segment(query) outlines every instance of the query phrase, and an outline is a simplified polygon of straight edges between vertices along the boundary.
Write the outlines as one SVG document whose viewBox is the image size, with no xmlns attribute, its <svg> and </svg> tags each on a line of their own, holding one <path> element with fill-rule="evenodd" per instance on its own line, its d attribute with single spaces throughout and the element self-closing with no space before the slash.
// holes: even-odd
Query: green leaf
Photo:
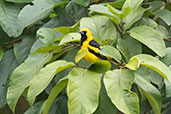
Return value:
<svg viewBox="0 0 171 114">
<path fill-rule="evenodd" d="M 101 3 L 105 5 L 107 4 L 111 4 L 110 5 L 116 8 L 121 9 L 123 5 L 126 0 L 117 0 L 113 2 Z"/>
<path fill-rule="evenodd" d="M 38 102 L 28 109 L 24 114 L 38 114 L 41 107 L 43 103 L 43 101 L 40 101 Z"/>
<path fill-rule="evenodd" d="M 152 0 L 151 5 L 152 9 L 151 7 L 150 11 L 154 11 L 160 8 L 165 5 L 165 2 L 163 1 L 153 1 Z"/>
<path fill-rule="evenodd" d="M 32 5 L 29 4 L 25 6 L 21 11 L 18 17 L 19 22 L 21 23 L 23 28 L 24 28 L 37 22 L 48 16 L 48 15 L 55 6 L 60 6 L 58 5 L 66 4 L 68 0 L 53 0 L 49 1 L 45 0 L 34 0 L 32 3 L 34 4 Z"/>
<path fill-rule="evenodd" d="M 0 15 L 1 19 L 0 17 L 0 24 L 4 31 L 7 33 L 9 37 L 18 37 L 22 32 L 21 24 L 20 23 L 17 18 L 18 18 L 18 15 L 20 11 L 19 7 L 15 4 L 6 2 L 1 0 L 0 3 L 0 13 L 1 11 Z"/>
<path fill-rule="evenodd" d="M 156 114 L 161 114 L 160 110 L 162 103 L 162 98 L 160 92 L 149 82 L 148 82 L 142 77 L 138 74 L 136 73 L 134 73 L 135 77 L 135 82 L 142 90 L 144 94 L 148 100 L 152 107 L 155 113 Z"/>
<path fill-rule="evenodd" d="M 37 34 L 40 40 L 44 43 L 48 45 L 52 45 L 53 44 L 55 39 L 56 39 L 56 34 L 54 30 L 49 28 L 40 28 L 37 32 Z"/>
<path fill-rule="evenodd" d="M 25 36 L 21 36 L 22 40 L 23 41 L 14 44 L 14 53 L 18 62 L 21 63 L 25 62 L 23 61 L 28 57 L 32 44 L 33 46 L 34 39 L 31 37 L 35 37 L 32 35 L 27 35 Z"/>
<path fill-rule="evenodd" d="M 72 1 L 71 1 L 66 5 L 65 9 L 68 14 L 76 21 L 74 22 L 79 22 L 79 20 L 83 17 L 87 17 L 88 15 L 87 8 L 80 5 Z"/>
<path fill-rule="evenodd" d="M 132 57 L 129 61 L 128 64 L 125 65 L 126 67 L 132 70 L 137 70 L 138 69 L 140 65 L 140 61 L 139 58 L 138 58 L 136 56 Z"/>
<path fill-rule="evenodd" d="M 67 91 L 68 95 L 68 109 L 69 114 L 90 114 L 94 112 L 98 106 L 99 99 L 100 85 L 100 74 L 84 69 L 78 68 L 74 68 L 70 73 L 68 77 L 69 81 L 68 82 L 68 87 Z"/>
<path fill-rule="evenodd" d="M 35 52 L 31 55 L 33 55 L 41 53 L 50 53 L 55 52 L 55 53 L 59 51 L 60 53 L 60 49 L 61 50 L 63 46 L 53 45 L 55 46 L 45 46 L 41 47 L 34 51 Z"/>
<path fill-rule="evenodd" d="M 150 73 L 151 69 L 149 69 L 149 68 L 144 66 L 140 66 L 139 69 L 138 69 L 133 73 L 136 73 L 136 75 L 139 75 L 143 78 L 148 82 L 151 82 L 151 71 Z"/>
<path fill-rule="evenodd" d="M 91 31 L 93 38 L 101 43 L 103 40 L 107 40 L 110 39 L 114 41 L 116 41 L 117 33 L 115 27 L 112 22 L 108 17 L 104 16 L 95 16 L 91 17 L 86 17 L 81 19 L 80 25 L 80 29 L 84 28 L 88 28 Z"/>
<path fill-rule="evenodd" d="M 71 42 L 80 41 L 81 39 L 81 35 L 78 33 L 70 33 L 66 35 L 65 35 L 60 42 L 59 45 L 61 45 Z"/>
<path fill-rule="evenodd" d="M 137 94 L 133 92 L 130 90 L 134 80 L 134 75 L 132 71 L 125 69 L 120 70 L 116 69 L 117 70 L 109 71 L 105 74 L 104 79 L 103 78 L 104 83 L 107 93 L 111 100 L 114 105 L 122 112 L 128 114 L 139 114 L 139 103 Z"/>
<path fill-rule="evenodd" d="M 123 12 L 115 8 L 108 4 L 107 3 L 107 7 L 110 12 L 114 15 L 118 17 L 119 19 L 123 19 L 122 18 L 121 16 Z"/>
<path fill-rule="evenodd" d="M 90 2 L 90 0 L 71 0 L 74 2 L 80 5 L 84 6 L 88 6 Z"/>
<path fill-rule="evenodd" d="M 167 47 L 169 48 L 166 48 L 166 56 L 164 56 L 163 58 L 159 59 L 168 66 L 171 65 L 171 47 Z"/>
<path fill-rule="evenodd" d="M 165 44 L 162 38 L 158 32 L 152 28 L 147 26 L 138 26 L 140 27 L 135 27 L 133 28 L 129 31 L 131 36 L 135 39 L 139 41 L 148 47 L 161 57 L 165 56 L 166 54 L 166 49 Z"/>
<path fill-rule="evenodd" d="M 29 3 L 33 1 L 34 0 L 5 0 L 5 1 L 17 3 Z"/>
<path fill-rule="evenodd" d="M 166 79 L 164 80 L 165 86 L 166 96 L 167 98 L 171 97 L 171 83 L 169 83 Z M 169 68 L 171 72 L 171 64 L 169 67 Z"/>
<path fill-rule="evenodd" d="M 169 10 L 165 9 L 161 10 L 157 10 L 156 12 L 154 12 L 155 15 L 159 17 L 165 22 L 166 22 L 166 23 L 169 27 L 171 25 L 171 21 L 170 16 L 171 18 L 171 12 Z"/>
<path fill-rule="evenodd" d="M 118 110 L 117 109 L 112 102 L 108 96 L 106 91 L 104 85 L 103 81 L 101 81 L 101 88 L 99 98 L 100 96 L 99 100 L 100 98 L 99 103 L 99 105 L 97 109 L 93 114 L 117 114 Z"/>
<path fill-rule="evenodd" d="M 0 25 L 0 35 L 1 33 L 0 41 L 0 45 L 4 45 L 3 44 L 11 41 L 14 40 L 14 39 L 8 36 L 2 28 Z"/>
<path fill-rule="evenodd" d="M 123 9 L 127 7 L 131 7 L 133 9 L 137 9 L 141 4 L 144 0 L 135 0 L 137 1 L 130 0 L 126 0 L 122 8 Z"/>
<path fill-rule="evenodd" d="M 85 58 L 83 57 L 87 54 L 88 50 L 87 48 L 82 48 L 84 49 L 80 49 L 75 57 L 75 62 L 77 63 L 83 58 Z"/>
<path fill-rule="evenodd" d="M 79 30 L 79 26 L 80 22 L 77 22 L 77 23 L 70 27 L 64 27 L 66 26 L 55 28 L 53 29 L 56 30 L 56 31 L 61 33 L 65 35 L 66 34 L 73 32 L 78 32 Z"/>
<path fill-rule="evenodd" d="M 14 53 L 12 49 L 8 50 L 4 53 L 4 55 L 1 61 L 0 62 L 0 108 L 4 106 L 7 102 L 6 101 L 6 97 L 7 89 L 9 85 L 7 84 L 9 84 L 8 79 L 9 79 L 11 74 L 13 71 L 18 65 L 18 63 L 16 59 L 15 58 Z"/>
<path fill-rule="evenodd" d="M 136 40 L 130 37 L 131 36 L 127 36 L 124 38 L 120 38 L 118 39 L 116 47 L 117 47 L 117 48 L 122 54 L 125 58 L 128 63 L 129 59 L 135 55 L 142 53 L 142 47 L 141 43 L 140 43 Z"/>
<path fill-rule="evenodd" d="M 100 54 L 101 54 L 108 57 L 114 58 L 117 62 L 121 62 L 121 55 L 117 49 L 111 46 L 107 45 L 103 46 L 100 50 Z"/>
<path fill-rule="evenodd" d="M 125 22 L 124 27 L 125 29 L 129 29 L 132 25 L 140 19 L 142 19 L 140 18 L 144 15 L 142 14 L 148 9 L 141 8 L 143 7 L 139 7 L 136 9 L 131 11 L 128 16 L 123 19 L 124 24 Z"/>
<path fill-rule="evenodd" d="M 119 25 L 120 21 L 120 19 L 111 13 L 107 7 L 100 5 L 91 5 L 89 9 L 90 10 L 93 12 L 96 12 L 104 15 L 110 18 L 111 18 L 112 21 L 118 25 Z"/>
<path fill-rule="evenodd" d="M 171 82 L 171 72 L 166 65 L 157 59 L 155 58 L 150 55 L 144 54 L 140 54 L 135 56 L 130 60 L 137 58 L 138 58 L 139 61 L 141 65 L 148 67 L 159 73 L 159 74 L 165 78 L 170 82 Z"/>
<path fill-rule="evenodd" d="M 43 43 L 40 39 L 37 39 L 32 46 L 30 52 L 31 54 L 40 48 L 43 47 L 47 46 L 47 45 Z"/>
<path fill-rule="evenodd" d="M 159 88 L 161 88 L 162 87 L 164 83 L 163 82 L 163 77 L 161 77 L 161 75 L 155 71 L 151 69 L 150 70 L 150 75 L 151 79 L 150 79 L 152 83 L 156 84 L 158 87 Z"/>
<path fill-rule="evenodd" d="M 56 61 L 52 63 L 47 65 L 46 67 L 42 68 L 38 74 L 34 76 L 34 77 L 31 81 L 29 85 L 30 86 L 28 92 L 27 98 L 31 106 L 34 103 L 35 99 L 48 85 L 54 77 L 55 75 L 61 71 L 70 67 L 73 67 L 74 65 L 73 63 L 64 61 L 65 60 L 59 60 L 57 61 Z"/>
<path fill-rule="evenodd" d="M 4 53 L 1 47 L 0 50 L 0 62 L 2 58 Z"/>
<path fill-rule="evenodd" d="M 8 89 L 7 96 L 7 101 L 10 108 L 13 112 L 15 111 L 15 107 L 17 102 L 19 98 L 22 94 L 24 92 L 25 88 L 27 88 L 29 84 L 32 79 L 39 71 L 44 65 L 45 64 L 52 58 L 52 54 L 36 54 L 38 55 L 30 56 L 26 59 L 24 63 L 23 63 L 15 69 L 13 73 L 12 73 L 10 85 Z"/>
<path fill-rule="evenodd" d="M 132 9 L 131 7 L 125 7 L 122 12 L 124 13 L 120 16 L 122 16 L 122 20 L 126 17 L 128 16 Z"/>
<path fill-rule="evenodd" d="M 121 11 L 113 7 L 108 4 L 107 7 L 111 13 L 114 13 L 112 14 L 118 17 L 118 18 L 122 20 L 129 14 L 132 9 L 131 7 L 126 7 Z"/>
<path fill-rule="evenodd" d="M 136 26 L 134 27 L 139 26 L 143 26 L 141 25 L 149 26 L 153 28 L 156 28 L 158 25 L 155 21 L 149 18 L 144 18 L 146 17 L 143 18 L 137 22 L 132 26 Z"/>
<path fill-rule="evenodd" d="M 89 69 L 89 70 L 99 73 L 104 73 L 111 69 L 111 63 L 108 61 L 104 60 L 100 60 L 98 61 L 97 61 L 90 66 Z"/>
<path fill-rule="evenodd" d="M 40 112 L 38 113 L 42 113 L 43 111 L 43 114 L 47 114 L 51 106 L 55 99 L 62 90 L 65 86 L 66 88 L 67 82 L 68 84 L 68 79 L 65 77 L 59 81 L 52 89 L 49 95 L 47 100 L 44 102 L 42 107 L 41 108 Z"/>
<path fill-rule="evenodd" d="M 169 33 L 166 27 L 165 27 L 161 25 L 160 25 L 155 28 L 161 36 L 163 39 L 171 37 L 169 35 Z"/>
</svg>

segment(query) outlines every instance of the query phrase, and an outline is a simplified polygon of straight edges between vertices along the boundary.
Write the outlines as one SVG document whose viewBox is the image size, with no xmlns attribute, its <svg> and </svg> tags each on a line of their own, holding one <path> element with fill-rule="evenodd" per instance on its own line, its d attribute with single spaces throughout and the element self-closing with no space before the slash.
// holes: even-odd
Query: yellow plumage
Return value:
<svg viewBox="0 0 171 114">
<path fill-rule="evenodd" d="M 101 46 L 100 45 L 96 42 L 94 41 L 90 31 L 87 29 L 81 29 L 81 36 L 82 34 L 81 41 L 81 49 L 85 49 L 84 48 L 88 49 L 88 51 L 84 58 L 89 62 L 94 62 L 98 60 L 100 60 L 100 58 L 96 55 L 99 54 L 100 49 L 99 51 L 99 49 L 103 47 Z M 97 45 L 98 44 L 99 46 L 100 47 L 95 47 L 93 43 L 95 43 Z M 91 46 L 90 43 L 92 41 L 93 39 L 93 42 Z M 93 51 L 96 53 L 92 53 L 92 49 Z"/>
</svg>

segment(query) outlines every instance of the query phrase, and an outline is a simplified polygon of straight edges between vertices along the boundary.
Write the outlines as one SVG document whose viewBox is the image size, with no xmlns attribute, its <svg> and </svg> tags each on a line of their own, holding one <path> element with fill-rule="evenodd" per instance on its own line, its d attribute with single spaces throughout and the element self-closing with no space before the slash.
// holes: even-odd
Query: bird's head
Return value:
<svg viewBox="0 0 171 114">
<path fill-rule="evenodd" d="M 81 35 L 81 45 L 82 45 L 84 41 L 91 41 L 93 39 L 91 33 L 89 29 L 85 28 L 83 30 L 82 28 L 80 32 L 79 32 Z"/>
</svg>

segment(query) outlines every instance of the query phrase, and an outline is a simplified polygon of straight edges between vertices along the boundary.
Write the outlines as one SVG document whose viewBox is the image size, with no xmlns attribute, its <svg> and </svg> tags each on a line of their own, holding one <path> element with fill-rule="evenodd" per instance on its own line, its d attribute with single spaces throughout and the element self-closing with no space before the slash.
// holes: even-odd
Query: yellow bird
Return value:
<svg viewBox="0 0 171 114">
<path fill-rule="evenodd" d="M 107 60 L 107 58 L 99 53 L 101 48 L 102 48 L 102 46 L 98 44 L 95 40 L 94 41 L 90 31 L 88 30 L 90 29 L 81 29 L 81 32 L 79 32 L 81 35 L 81 49 L 85 49 L 84 48 L 88 49 L 88 51 L 86 55 L 83 57 L 89 62 L 94 62 L 98 60 Z"/>
</svg>

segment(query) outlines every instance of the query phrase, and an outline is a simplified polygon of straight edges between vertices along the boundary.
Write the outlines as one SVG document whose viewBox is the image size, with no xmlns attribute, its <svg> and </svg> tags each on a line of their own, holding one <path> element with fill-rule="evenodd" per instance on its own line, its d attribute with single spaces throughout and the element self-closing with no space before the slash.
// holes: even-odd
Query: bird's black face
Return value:
<svg viewBox="0 0 171 114">
<path fill-rule="evenodd" d="M 87 38 L 86 32 L 87 33 L 88 32 L 84 31 L 82 31 L 78 33 L 82 34 L 81 35 L 81 47 L 83 43 Z"/>
</svg>

